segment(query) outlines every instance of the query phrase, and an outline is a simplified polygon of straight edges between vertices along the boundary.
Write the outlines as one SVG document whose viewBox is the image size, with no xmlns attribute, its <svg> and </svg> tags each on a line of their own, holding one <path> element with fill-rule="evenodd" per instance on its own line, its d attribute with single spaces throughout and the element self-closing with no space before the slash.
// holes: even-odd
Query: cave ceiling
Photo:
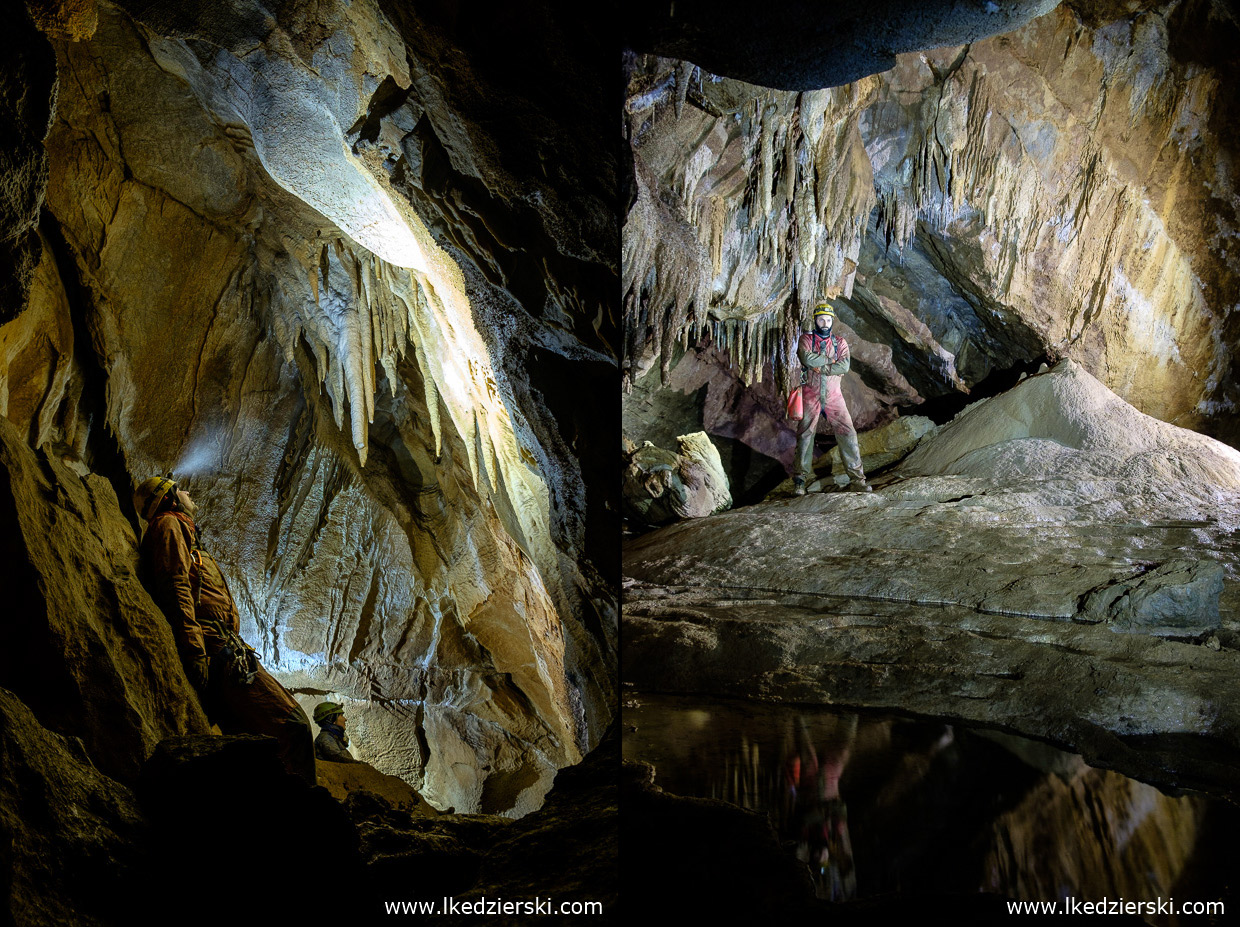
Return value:
<svg viewBox="0 0 1240 927">
<path fill-rule="evenodd" d="M 626 130 L 632 161 L 624 239 L 623 289 L 629 325 L 624 364 L 627 382 L 641 391 L 678 380 L 672 370 L 687 350 L 760 396 L 776 416 L 793 367 L 792 349 L 806 309 L 819 299 L 834 299 L 854 357 L 850 406 L 867 427 L 975 392 L 988 378 L 1070 356 L 1135 407 L 1166 421 L 1236 443 L 1237 384 L 1232 349 L 1237 339 L 1240 204 L 1234 175 L 1237 18 L 1228 5 L 1201 0 L 1165 3 L 1026 5 L 1010 31 L 973 29 L 944 47 L 915 52 L 890 39 L 881 73 L 854 66 L 847 52 L 828 89 L 810 89 L 797 68 L 762 58 L 764 47 L 792 49 L 826 41 L 800 17 L 773 15 L 751 25 L 753 56 L 726 45 L 742 33 L 690 6 L 676 5 L 676 25 L 659 21 L 638 32 L 627 67 Z"/>
</svg>

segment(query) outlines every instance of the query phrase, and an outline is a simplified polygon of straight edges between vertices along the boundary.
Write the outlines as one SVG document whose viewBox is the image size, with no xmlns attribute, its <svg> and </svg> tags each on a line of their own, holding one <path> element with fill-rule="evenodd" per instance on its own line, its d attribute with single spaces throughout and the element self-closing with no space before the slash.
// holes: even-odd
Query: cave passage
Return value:
<svg viewBox="0 0 1240 927">
<path fill-rule="evenodd" d="M 397 804 L 519 818 L 540 808 L 560 769 L 578 764 L 601 741 L 615 713 L 616 563 L 599 434 L 615 434 L 607 415 L 590 414 L 589 394 L 610 387 L 618 320 L 610 155 L 582 142 L 601 115 L 557 81 L 510 81 L 485 54 L 486 35 L 439 8 L 420 13 L 378 0 L 310 4 L 101 2 L 21 5 L 13 66 L 1 76 L 12 197 L 6 200 L 0 316 L 0 414 L 5 419 L 6 529 L 50 594 L 23 592 L 30 639 L 47 662 L 73 665 L 42 691 L 18 660 L 1 680 L 51 731 L 80 739 L 97 767 L 129 784 L 163 738 L 204 734 L 207 725 L 140 574 L 133 489 L 152 476 L 170 474 L 196 501 L 202 548 L 217 561 L 240 616 L 242 638 L 309 714 L 323 700 L 345 706 L 354 755 L 373 769 L 370 784 L 331 782 L 336 794 L 386 785 Z M 529 10 L 518 27 L 553 69 L 573 61 L 593 75 L 596 46 L 545 11 Z M 47 579 L 57 562 L 82 569 L 67 581 Z M 38 520 L 82 530 L 32 536 Z M 561 396 L 569 379 L 590 389 Z"/>
<path fill-rule="evenodd" d="M 789 75 L 758 52 L 779 28 L 768 23 L 723 74 L 710 72 L 703 61 L 636 54 L 627 59 L 626 136 L 634 167 L 624 234 L 626 437 L 676 451 L 674 436 L 698 431 L 744 445 L 791 470 L 791 430 L 783 403 L 800 376 L 795 344 L 818 300 L 831 300 L 853 357 L 842 387 L 855 425 L 864 433 L 919 415 L 940 426 L 969 404 L 1011 386 L 1017 376 L 1070 357 L 1126 401 L 1151 416 L 1234 444 L 1235 382 L 1230 347 L 1237 334 L 1230 309 L 1238 290 L 1236 249 L 1208 229 L 1233 227 L 1237 217 L 1231 168 L 1201 165 L 1216 152 L 1229 164 L 1236 111 L 1231 93 L 1212 95 L 1208 88 L 1235 86 L 1236 65 L 1213 45 L 1193 51 L 1191 37 L 1208 27 L 1236 36 L 1235 16 L 1204 0 L 1121 14 L 1072 3 L 1024 11 L 1031 19 L 1015 31 L 894 58 L 894 67 L 850 83 L 820 89 L 778 90 L 736 79 L 764 67 L 778 87 Z M 660 48 L 697 48 L 703 58 L 720 62 L 718 22 L 664 23 L 644 39 Z M 724 447 L 725 473 L 737 458 L 738 498 L 753 501 L 753 466 Z M 705 397 L 688 404 L 673 397 L 705 389 Z M 795 38 L 806 46 L 828 39 L 816 33 Z"/>
</svg>

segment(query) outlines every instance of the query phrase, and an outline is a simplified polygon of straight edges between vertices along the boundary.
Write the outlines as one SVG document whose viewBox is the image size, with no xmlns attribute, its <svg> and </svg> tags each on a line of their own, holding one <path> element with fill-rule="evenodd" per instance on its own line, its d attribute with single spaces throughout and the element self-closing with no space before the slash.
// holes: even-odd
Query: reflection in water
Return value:
<svg viewBox="0 0 1240 927">
<path fill-rule="evenodd" d="M 789 719 L 790 726 L 795 726 L 795 747 L 784 749 L 784 799 L 780 808 L 778 828 L 782 839 L 795 843 L 797 858 L 809 865 L 818 897 L 834 901 L 848 900 L 856 895 L 856 879 L 852 849 L 848 829 L 847 807 L 840 794 L 839 783 L 854 742 L 858 719 L 854 714 L 841 717 L 830 738 L 816 744 L 803 718 Z"/>
<path fill-rule="evenodd" d="M 1191 872 L 1192 861 L 1215 851 L 1198 844 L 1206 809 L 1222 809 L 1227 821 L 1236 818 L 1230 806 L 1197 796 L 1173 797 L 1115 772 L 1090 768 L 1079 758 L 1021 738 L 924 721 L 911 721 L 752 703 L 642 695 L 625 705 L 625 758 L 645 760 L 656 768 L 656 784 L 674 794 L 716 798 L 767 814 L 786 849 L 808 864 L 820 897 L 837 901 L 894 892 L 990 892 L 1021 900 L 1164 900 L 1191 886 L 1190 901 L 1221 898 L 1218 884 Z M 1175 917 L 1150 917 L 1151 923 L 1176 925 Z"/>
</svg>

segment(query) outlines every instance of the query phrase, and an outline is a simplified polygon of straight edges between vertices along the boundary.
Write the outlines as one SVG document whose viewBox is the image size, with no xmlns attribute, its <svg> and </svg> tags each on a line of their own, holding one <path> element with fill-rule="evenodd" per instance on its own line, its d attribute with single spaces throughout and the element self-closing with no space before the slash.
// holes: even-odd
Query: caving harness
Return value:
<svg viewBox="0 0 1240 927">
<path fill-rule="evenodd" d="M 257 675 L 259 666 L 255 651 L 234 631 L 227 627 L 217 618 L 198 619 L 213 629 L 224 643 L 211 663 L 218 661 L 224 670 L 225 678 L 231 684 L 244 686 L 251 684 Z M 196 614 L 201 602 L 202 577 L 204 553 L 198 545 L 196 529 L 174 514 L 185 529 L 190 548 L 190 578 Z M 231 592 L 228 588 L 227 581 L 217 567 L 226 590 L 231 600 Z"/>
<path fill-rule="evenodd" d="M 802 366 L 800 373 L 800 385 L 794 386 L 787 399 L 787 416 L 791 419 L 800 420 L 804 414 L 803 388 L 808 384 L 809 368 Z M 824 336 L 815 331 L 811 333 L 814 340 L 811 345 L 817 348 L 817 339 L 822 338 L 828 342 L 832 350 L 832 355 L 838 357 L 839 347 L 838 337 L 830 332 Z"/>
</svg>

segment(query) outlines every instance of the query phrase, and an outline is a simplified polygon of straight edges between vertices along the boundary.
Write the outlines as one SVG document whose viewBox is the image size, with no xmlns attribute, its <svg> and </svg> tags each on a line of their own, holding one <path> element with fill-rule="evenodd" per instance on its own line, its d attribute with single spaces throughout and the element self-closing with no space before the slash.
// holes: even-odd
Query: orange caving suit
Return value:
<svg viewBox="0 0 1240 927">
<path fill-rule="evenodd" d="M 309 720 L 288 691 L 260 666 L 253 681 L 245 685 L 228 681 L 224 659 L 219 652 L 225 645 L 219 626 L 239 634 L 239 614 L 215 559 L 197 546 L 197 530 L 192 520 L 182 513 L 164 512 L 154 515 L 141 542 L 142 561 L 155 598 L 173 628 L 181 658 L 192 681 L 196 675 L 190 668 L 205 657 L 208 665 L 208 692 L 200 692 L 213 719 L 224 732 L 269 735 L 279 739 L 282 760 L 288 770 L 315 785 L 314 751 Z"/>
</svg>

